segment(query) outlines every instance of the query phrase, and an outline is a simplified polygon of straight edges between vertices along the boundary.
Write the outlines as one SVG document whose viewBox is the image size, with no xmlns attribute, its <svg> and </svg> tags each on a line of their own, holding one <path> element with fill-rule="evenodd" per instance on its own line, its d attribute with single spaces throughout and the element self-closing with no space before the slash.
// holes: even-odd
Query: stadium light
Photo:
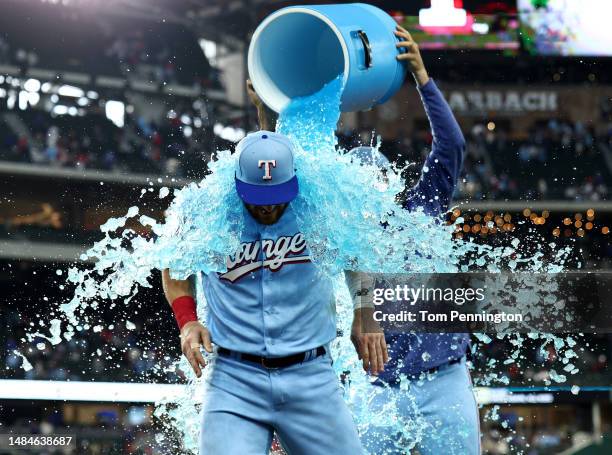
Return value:
<svg viewBox="0 0 612 455">
<path fill-rule="evenodd" d="M 83 96 L 84 96 L 84 94 L 83 90 L 77 87 L 68 85 L 62 85 L 58 90 L 58 94 L 62 96 L 73 97 L 79 98 Z"/>
<path fill-rule="evenodd" d="M 237 142 L 246 136 L 244 130 L 240 128 L 236 128 L 229 126 L 224 126 L 220 123 L 216 123 L 213 128 L 215 134 L 223 139 L 233 142 Z"/>
<path fill-rule="evenodd" d="M 155 403 L 165 399 L 175 401 L 185 394 L 187 386 L 182 384 L 133 383 L 117 382 L 69 381 L 24 380 L 5 379 L 0 381 L 0 400 L 30 400 L 103 402 L 146 403 Z M 552 392 L 529 393 L 516 391 L 510 388 L 480 387 L 475 387 L 474 391 L 478 404 L 509 403 L 542 403 L 549 404 L 554 402 L 554 396 Z"/>
<path fill-rule="evenodd" d="M 24 110 L 26 110 L 28 105 L 28 92 L 24 91 L 20 91 L 18 100 L 19 109 Z"/>
<path fill-rule="evenodd" d="M 23 93 L 27 93 L 27 99 L 28 103 L 32 106 L 36 106 L 40 100 L 40 96 L 39 94 L 35 92 L 31 93 L 27 92 L 21 92 Z"/>
<path fill-rule="evenodd" d="M 475 387 L 474 391 L 478 404 L 492 404 L 496 403 L 513 404 L 550 404 L 554 402 L 554 396 L 552 392 L 530 393 L 518 393 L 509 388 L 483 387 Z"/>
<path fill-rule="evenodd" d="M 200 39 L 198 42 L 202 50 L 212 67 L 217 67 L 218 45 L 213 41 L 204 39 Z"/>
<path fill-rule="evenodd" d="M 120 127 L 120 128 L 124 126 L 125 116 L 125 106 L 123 102 L 112 100 L 108 100 L 105 104 L 105 113 L 107 118 L 113 122 L 116 126 Z"/>
<path fill-rule="evenodd" d="M 9 109 L 13 109 L 17 100 L 16 94 L 15 91 L 12 90 L 8 92 L 9 94 L 7 100 L 7 108 Z"/>
<path fill-rule="evenodd" d="M 484 34 L 483 35 L 488 33 L 490 29 L 489 24 L 485 23 L 475 23 L 472 25 L 472 29 L 475 33 L 482 34 Z"/>
<path fill-rule="evenodd" d="M 23 87 L 26 91 L 31 92 L 37 92 L 39 91 L 41 87 L 41 83 L 39 80 L 35 79 L 29 79 L 24 83 Z"/>
<path fill-rule="evenodd" d="M 62 105 L 55 105 L 52 110 L 52 113 L 58 115 L 64 115 L 68 114 L 68 106 Z"/>
<path fill-rule="evenodd" d="M 124 402 L 153 403 L 166 398 L 178 398 L 184 393 L 186 385 L 170 384 L 138 383 L 68 381 L 24 380 L 0 380 L 0 399 L 31 400 L 89 401 L 104 402 Z"/>
</svg>

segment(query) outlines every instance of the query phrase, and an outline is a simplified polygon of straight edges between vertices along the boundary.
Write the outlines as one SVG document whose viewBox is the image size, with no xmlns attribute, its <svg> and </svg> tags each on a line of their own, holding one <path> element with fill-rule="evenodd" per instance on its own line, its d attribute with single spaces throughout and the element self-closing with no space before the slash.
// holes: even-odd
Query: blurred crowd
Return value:
<svg viewBox="0 0 612 455">
<path fill-rule="evenodd" d="M 608 198 L 611 172 L 610 165 L 606 160 L 605 147 L 609 148 L 609 136 L 598 137 L 592 127 L 587 127 L 582 123 L 552 119 L 546 122 L 538 122 L 529 129 L 528 138 L 521 140 L 511 140 L 503 130 L 492 130 L 482 125 L 477 125 L 467 134 L 468 151 L 464 165 L 464 177 L 459 187 L 459 197 L 473 199 L 524 199 L 528 200 L 561 199 L 589 201 L 604 200 Z"/>
<path fill-rule="evenodd" d="M 205 72 L 199 70 L 187 75 L 176 58 L 176 42 L 172 48 L 167 40 L 161 40 L 153 42 L 150 34 L 141 29 L 122 30 L 122 36 L 115 36 L 114 40 L 109 44 L 105 51 L 106 56 L 119 63 L 123 76 L 154 82 L 158 84 L 184 84 L 189 85 L 196 84 L 205 87 L 220 87 L 220 75 L 214 67 L 207 67 Z"/>
<path fill-rule="evenodd" d="M 199 45 L 196 35 L 189 28 L 170 22 L 114 16 L 110 18 L 100 15 L 92 15 L 74 10 L 68 14 L 55 6 L 42 4 L 29 5 L 24 2 L 6 9 L 0 17 L 0 27 L 3 31 L 0 41 L 0 64 L 7 64 L 26 70 L 35 67 L 53 70 L 68 71 L 134 79 L 158 85 L 171 84 L 220 88 L 219 74 L 210 64 Z M 23 33 L 25 15 L 28 30 L 37 30 L 38 34 Z M 62 49 L 62 57 L 58 59 L 58 49 Z M 37 36 L 45 36 L 44 40 L 37 39 Z"/>
<path fill-rule="evenodd" d="M 183 110 L 172 110 L 159 122 L 147 121 L 140 117 L 127 116 L 125 128 L 118 128 L 102 114 L 93 113 L 83 117 L 53 116 L 40 110 L 29 110 L 18 113 L 28 128 L 29 135 L 17 134 L 0 118 L 0 159 L 69 168 L 98 169 L 121 172 L 156 174 L 184 177 L 201 177 L 205 172 L 206 164 L 215 150 L 232 148 L 232 143 L 219 137 L 199 120 L 193 125 L 193 110 L 185 106 Z M 612 148 L 612 123 L 606 134 L 600 136 L 580 122 L 553 120 L 532 125 L 527 140 L 512 139 L 501 129 L 489 129 L 483 125 L 476 125 L 466 134 L 467 150 L 463 173 L 455 195 L 455 199 L 510 199 L 536 200 L 557 199 L 591 201 L 608 200 L 612 178 L 612 156 L 606 157 Z M 426 130 L 417 130 L 407 137 L 381 140 L 381 151 L 394 162 L 406 167 L 406 178 L 414 180 L 420 173 L 420 164 L 431 148 L 431 133 Z M 339 131 L 339 145 L 347 149 L 356 145 L 377 143 L 372 131 L 363 129 L 358 131 Z"/>
<path fill-rule="evenodd" d="M 164 45 L 152 52 L 148 48 L 145 36 L 142 30 L 132 30 L 127 36 L 117 37 L 107 49 L 106 55 L 119 62 L 125 74 L 131 73 L 145 80 L 160 82 L 178 83 L 176 65 L 173 60 L 169 46 Z"/>
<path fill-rule="evenodd" d="M 543 408 L 534 410 L 533 415 L 529 419 L 519 416 L 512 406 L 501 406 L 497 405 L 489 408 L 484 414 L 481 445 L 483 452 L 492 455 L 507 455 L 519 453 L 525 455 L 556 455 L 562 453 L 602 454 L 607 452 L 612 442 L 612 428 L 609 423 L 603 422 L 601 428 L 602 433 L 601 438 L 595 436 L 588 422 L 591 409 L 586 407 L 563 405 L 558 405 L 557 420 L 563 421 L 556 425 L 551 422 L 552 416 Z M 568 418 L 559 418 L 561 413 L 565 414 Z"/>
<path fill-rule="evenodd" d="M 564 425 L 557 427 L 550 425 L 546 425 L 530 431 L 516 430 L 516 418 L 507 415 L 499 417 L 500 422 L 487 422 L 482 433 L 482 446 L 483 452 L 492 455 L 507 455 L 517 453 L 521 453 L 525 455 L 554 455 L 570 449 L 585 441 L 591 441 L 591 436 L 588 432 L 580 431 L 570 425 Z"/>
<path fill-rule="evenodd" d="M 6 333 L 4 337 L 3 363 L 5 367 L 2 376 L 14 379 L 39 379 L 63 381 L 85 381 L 89 380 L 130 382 L 139 381 L 179 382 L 182 374 L 172 366 L 175 345 L 165 346 L 161 343 L 151 347 L 143 344 L 142 324 L 122 320 L 106 326 L 95 326 L 75 332 L 73 337 L 53 346 L 42 336 L 35 337 L 31 342 L 25 344 L 20 341 L 29 328 L 31 332 L 30 320 L 18 312 L 10 312 L 4 316 Z M 24 355 L 31 367 L 24 368 L 25 364 Z"/>
<path fill-rule="evenodd" d="M 27 133 L 17 134 L 0 118 L 0 160 L 46 165 L 59 168 L 95 169 L 125 173 L 138 173 L 184 177 L 197 177 L 203 175 L 210 153 L 216 144 L 225 145 L 225 140 L 215 137 L 210 128 L 191 128 L 189 137 L 185 135 L 184 125 L 176 113 L 167 116 L 159 122 L 148 122 L 140 118 L 130 118 L 124 128 L 118 128 L 102 114 L 94 113 L 83 116 L 55 116 L 40 110 L 27 110 L 19 113 L 19 118 L 27 127 Z"/>
<path fill-rule="evenodd" d="M 535 200 L 558 199 L 588 201 L 607 200 L 612 180 L 612 120 L 604 134 L 596 134 L 592 127 L 587 127 L 581 122 L 552 119 L 546 122 L 536 122 L 530 129 L 526 138 L 517 139 L 495 124 L 477 124 L 465 132 L 467 147 L 462 174 L 455 195 L 455 199 L 488 200 L 510 199 Z M 429 129 L 418 129 L 400 138 L 378 140 L 374 131 L 367 129 L 356 131 L 344 131 L 339 135 L 341 147 L 349 148 L 359 145 L 380 144 L 380 150 L 392 161 L 405 169 L 407 179 L 415 181 L 420 174 L 423 161 L 431 149 L 432 137 Z"/>
</svg>

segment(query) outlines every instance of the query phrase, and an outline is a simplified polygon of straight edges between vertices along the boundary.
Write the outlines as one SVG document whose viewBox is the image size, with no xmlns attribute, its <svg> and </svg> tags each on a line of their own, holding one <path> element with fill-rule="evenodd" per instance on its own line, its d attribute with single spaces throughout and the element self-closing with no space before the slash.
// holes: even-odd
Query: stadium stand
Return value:
<svg viewBox="0 0 612 455">
<path fill-rule="evenodd" d="M 210 66 L 202 53 L 192 32 L 176 24 L 165 23 L 161 17 L 157 22 L 142 20 L 136 25 L 133 18 L 116 17 L 112 22 L 95 14 L 88 14 L 87 10 L 81 11 L 59 8 L 54 5 L 34 2 L 22 2 L 4 10 L 0 22 L 2 30 L 2 41 L 0 45 L 0 58 L 23 67 L 37 67 L 52 70 L 68 71 L 100 76 L 123 76 L 161 83 L 201 84 L 212 87 Z M 57 59 L 57 49 L 62 49 L 63 59 Z M 30 34 L 22 33 L 24 28 L 37 31 Z M 45 36 L 45 40 L 40 41 L 40 36 Z"/>
<path fill-rule="evenodd" d="M 523 200 L 528 201 L 558 199 L 584 201 L 596 201 L 608 199 L 612 177 L 612 164 L 610 148 L 611 127 L 606 134 L 599 135 L 579 121 L 565 121 L 553 119 L 547 122 L 535 122 L 524 139 L 514 138 L 504 131 L 489 131 L 485 125 L 476 125 L 466 134 L 467 148 L 462 178 L 455 199 L 480 200 L 484 198 L 496 200 Z M 407 177 L 413 181 L 417 178 L 423 161 L 431 149 L 432 138 L 429 131 L 415 128 L 407 138 L 382 138 L 380 150 L 393 161 L 401 165 L 409 165 Z M 376 143 L 376 138 L 371 138 L 372 130 L 363 129 L 359 131 L 342 131 L 339 135 L 340 145 L 347 149 L 358 145 Z"/>
</svg>

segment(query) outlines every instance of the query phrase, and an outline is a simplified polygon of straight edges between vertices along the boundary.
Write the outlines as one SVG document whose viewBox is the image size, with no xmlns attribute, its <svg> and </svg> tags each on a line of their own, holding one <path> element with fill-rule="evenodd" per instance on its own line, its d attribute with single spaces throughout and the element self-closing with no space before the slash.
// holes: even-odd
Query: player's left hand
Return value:
<svg viewBox="0 0 612 455">
<path fill-rule="evenodd" d="M 265 130 L 274 131 L 276 124 L 277 114 L 265 104 L 255 90 L 253 85 L 250 79 L 246 79 L 246 90 L 251 103 L 256 107 L 258 115 L 258 119 L 261 129 Z"/>
<path fill-rule="evenodd" d="M 401 61 L 407 61 L 414 77 L 419 86 L 423 86 L 430 80 L 420 53 L 419 46 L 413 39 L 410 33 L 398 24 L 394 33 L 400 40 L 396 45 L 397 48 L 404 48 L 404 51 L 397 56 L 397 59 Z"/>
<path fill-rule="evenodd" d="M 369 372 L 373 375 L 377 375 L 384 370 L 384 365 L 388 360 L 388 352 L 384 334 L 380 326 L 374 319 L 373 314 L 374 308 L 360 308 L 355 310 L 351 333 L 351 340 L 363 365 L 364 371 Z"/>
<path fill-rule="evenodd" d="M 249 98 L 252 104 L 258 109 L 260 109 L 264 107 L 264 103 L 263 102 L 255 90 L 252 83 L 250 79 L 246 79 L 246 90 Z"/>
</svg>

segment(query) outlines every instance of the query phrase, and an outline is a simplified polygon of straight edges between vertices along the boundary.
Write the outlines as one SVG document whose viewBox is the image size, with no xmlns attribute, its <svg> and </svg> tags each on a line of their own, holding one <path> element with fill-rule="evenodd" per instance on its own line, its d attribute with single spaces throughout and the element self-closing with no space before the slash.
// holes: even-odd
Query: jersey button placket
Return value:
<svg viewBox="0 0 612 455">
<path fill-rule="evenodd" d="M 268 306 L 267 289 L 267 269 L 264 264 L 267 258 L 264 249 L 264 239 L 267 238 L 267 228 L 262 228 L 260 235 L 260 248 L 262 264 L 263 265 L 260 276 L 261 278 L 260 285 L 261 289 L 262 319 L 263 319 L 264 341 L 266 347 L 266 351 L 270 352 L 270 348 L 274 345 L 274 340 L 270 335 L 268 328 L 268 321 L 270 313 L 270 310 Z"/>
<path fill-rule="evenodd" d="M 269 343 L 271 346 L 275 346 L 278 340 L 276 339 L 277 333 L 277 322 L 275 319 L 275 291 L 274 291 L 276 283 L 273 283 L 273 277 L 274 273 L 268 267 L 264 267 L 262 271 L 263 281 L 264 306 L 268 329 Z M 270 239 L 271 243 L 277 239 L 277 234 L 275 226 L 266 226 L 265 231 L 265 238 Z M 268 256 L 266 259 L 270 259 Z"/>
</svg>

